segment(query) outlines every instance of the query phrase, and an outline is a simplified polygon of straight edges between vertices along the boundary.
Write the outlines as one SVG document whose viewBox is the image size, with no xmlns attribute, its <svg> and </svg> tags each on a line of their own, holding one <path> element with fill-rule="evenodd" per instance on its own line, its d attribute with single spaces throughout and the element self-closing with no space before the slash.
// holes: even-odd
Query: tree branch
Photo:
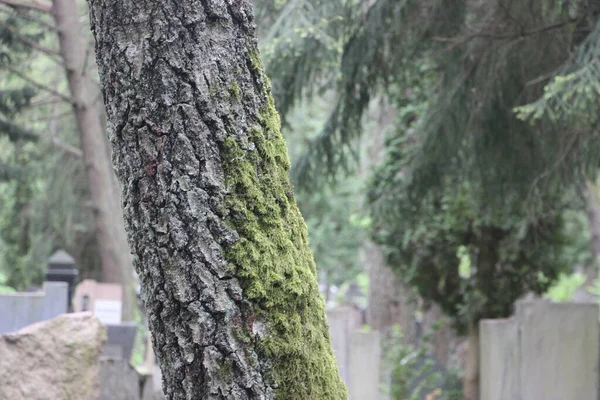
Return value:
<svg viewBox="0 0 600 400">
<path fill-rule="evenodd" d="M 464 43 L 476 38 L 485 38 L 502 40 L 507 39 L 518 39 L 522 38 L 547 32 L 555 29 L 559 29 L 570 24 L 576 23 L 579 19 L 573 18 L 560 22 L 531 30 L 525 30 L 515 31 L 503 34 L 488 32 L 481 30 L 478 31 L 472 30 L 470 34 L 464 36 L 452 37 L 444 37 L 436 36 L 432 38 L 433 41 L 445 43 L 449 43 L 454 46 Z"/>
<path fill-rule="evenodd" d="M 48 2 L 41 0 L 30 0 L 26 2 L 15 0 L 0 0 L 0 4 L 5 4 L 11 7 L 16 8 L 24 9 L 33 10 L 45 13 L 50 13 L 52 8 L 52 4 Z"/>
<path fill-rule="evenodd" d="M 15 27 L 0 21 L 0 26 L 6 29 L 15 35 L 15 38 L 33 49 L 37 50 L 52 57 L 60 57 L 60 53 L 58 51 L 48 48 L 42 46 L 38 44 L 19 33 L 19 31 Z M 57 62 L 61 64 L 63 63 L 59 58 Z"/>
<path fill-rule="evenodd" d="M 55 147 L 59 149 L 68 154 L 78 158 L 82 158 L 83 156 L 83 152 L 78 148 L 70 145 L 59 140 L 54 137 L 50 138 L 50 143 Z"/>
<path fill-rule="evenodd" d="M 0 0 L 0 4 L 4 7 L 9 7 L 14 10 L 19 17 L 38 24 L 46 29 L 51 32 L 55 32 L 56 30 L 55 26 L 52 24 L 43 20 L 44 14 L 39 15 L 35 13 L 31 13 L 26 9 L 16 9 L 4 4 Z"/>
<path fill-rule="evenodd" d="M 48 92 L 71 104 L 75 104 L 74 103 L 73 99 L 55 90 L 50 87 L 36 81 L 24 74 L 20 71 L 13 67 L 6 65 L 2 67 L 18 76 L 22 79 L 28 82 L 34 86 L 40 89 Z"/>
</svg>

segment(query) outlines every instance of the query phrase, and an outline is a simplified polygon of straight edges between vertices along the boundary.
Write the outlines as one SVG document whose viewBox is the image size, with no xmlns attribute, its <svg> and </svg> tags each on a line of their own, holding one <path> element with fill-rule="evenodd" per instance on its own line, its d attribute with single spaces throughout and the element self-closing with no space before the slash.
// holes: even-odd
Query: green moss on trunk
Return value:
<svg viewBox="0 0 600 400">
<path fill-rule="evenodd" d="M 240 239 L 226 251 L 226 258 L 234 267 L 255 315 L 249 325 L 257 350 L 265 355 L 271 366 L 269 376 L 276 386 L 276 398 L 299 400 L 338 400 L 347 399 L 346 389 L 339 377 L 336 363 L 331 349 L 323 302 L 318 290 L 316 268 L 308 243 L 306 226 L 294 199 L 292 186 L 288 175 L 290 164 L 286 146 L 280 130 L 280 121 L 271 96 L 268 80 L 263 74 L 258 52 L 249 55 L 254 71 L 263 86 L 266 103 L 260 113 L 260 121 L 247 132 L 248 146 L 243 147 L 231 136 L 224 141 L 221 154 L 228 193 L 224 203 L 229 212 L 227 223 L 238 232 Z"/>
</svg>

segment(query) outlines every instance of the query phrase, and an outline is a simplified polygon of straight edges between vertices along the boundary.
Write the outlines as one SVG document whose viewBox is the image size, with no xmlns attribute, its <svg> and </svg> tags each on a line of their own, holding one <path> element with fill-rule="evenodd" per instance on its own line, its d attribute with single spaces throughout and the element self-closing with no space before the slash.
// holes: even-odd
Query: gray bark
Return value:
<svg viewBox="0 0 600 400">
<path fill-rule="evenodd" d="M 416 328 L 415 313 L 417 304 L 409 297 L 409 291 L 390 268 L 384 262 L 381 249 L 369 241 L 365 241 L 362 248 L 369 277 L 369 286 L 367 316 L 367 324 L 374 329 L 380 331 L 385 337 L 389 336 L 390 330 L 395 324 L 400 326 L 404 340 L 409 344 L 416 344 Z"/>
<path fill-rule="evenodd" d="M 95 103 L 96 91 L 85 70 L 86 51 L 75 0 L 53 0 L 52 14 L 54 18 L 59 39 L 60 53 L 63 60 L 73 104 L 84 160 L 91 198 L 93 203 L 96 235 L 101 261 L 103 282 L 123 284 L 124 295 L 123 316 L 125 320 L 131 319 L 131 311 L 135 304 L 132 288 L 132 263 L 125 232 L 119 197 L 112 178 L 114 174 L 107 150 L 107 139 L 101 121 L 101 116 Z"/>
<path fill-rule="evenodd" d="M 369 283 L 367 317 L 368 325 L 382 333 L 384 337 L 388 337 L 394 325 L 399 325 L 405 341 L 410 344 L 416 344 L 415 303 L 411 301 L 410 292 L 392 270 L 387 266 L 381 248 L 369 240 L 364 240 L 361 251 L 363 264 L 369 276 Z M 368 158 L 361 164 L 361 174 L 366 177 L 371 169 L 382 161 L 384 146 L 384 131 L 392 121 L 392 107 L 381 97 L 376 108 L 377 128 L 373 130 L 366 140 Z"/>
<path fill-rule="evenodd" d="M 261 69 L 250 0 L 90 0 L 90 16 L 96 41 L 96 51 L 107 114 L 114 163 L 122 189 L 125 220 L 155 348 L 163 376 L 164 391 L 169 399 L 346 399 L 346 391 L 339 377 L 330 345 L 323 304 L 318 291 L 314 262 L 308 248 L 306 229 L 297 209 L 287 174 L 289 163 L 267 80 Z"/>
<path fill-rule="evenodd" d="M 463 380 L 463 400 L 479 400 L 479 382 L 480 354 L 479 331 L 478 324 L 476 323 L 469 327 L 468 346 L 465 363 L 465 368 Z"/>
<path fill-rule="evenodd" d="M 593 261 L 592 265 L 586 268 L 586 288 L 594 284 L 595 280 L 597 279 L 599 266 L 598 264 L 600 257 L 600 206 L 594 185 L 588 181 L 584 188 L 587 206 L 587 214 L 590 233 L 590 240 L 591 250 L 593 257 Z"/>
</svg>

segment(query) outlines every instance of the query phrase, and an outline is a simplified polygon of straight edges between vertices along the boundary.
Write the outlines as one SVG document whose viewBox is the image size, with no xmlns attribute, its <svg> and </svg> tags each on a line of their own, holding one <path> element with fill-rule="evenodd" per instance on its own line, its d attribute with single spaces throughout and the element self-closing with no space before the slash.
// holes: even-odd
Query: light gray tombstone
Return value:
<svg viewBox="0 0 600 400">
<path fill-rule="evenodd" d="M 43 291 L 22 293 L 4 294 L 0 295 L 0 333 L 14 332 L 34 323 L 49 320 L 59 315 L 67 312 L 67 301 L 68 285 L 63 282 L 44 282 Z"/>
<path fill-rule="evenodd" d="M 597 304 L 573 303 L 555 303 L 539 301 L 520 303 L 516 309 L 520 324 L 521 380 L 522 400 L 537 400 L 541 399 L 554 400 L 598 400 L 599 386 L 598 368 L 600 363 L 600 348 L 599 344 L 600 334 L 598 319 L 599 312 Z"/>
<path fill-rule="evenodd" d="M 481 400 L 598 400 L 599 396 L 600 336 L 599 309 L 596 303 L 556 303 L 540 300 L 518 302 L 514 318 L 499 321 L 485 320 L 480 323 L 481 347 Z"/>
<path fill-rule="evenodd" d="M 44 302 L 44 320 L 51 319 L 63 313 L 67 313 L 69 308 L 68 297 L 68 292 L 69 288 L 67 282 L 44 282 L 43 287 L 43 292 L 45 293 Z"/>
<path fill-rule="evenodd" d="M 480 389 L 482 399 L 491 400 L 519 399 L 519 380 L 520 374 L 518 324 L 514 319 L 502 319 L 500 320 L 484 320 L 480 322 L 480 372 L 481 376 Z"/>
<path fill-rule="evenodd" d="M 356 331 L 350 333 L 349 337 L 348 376 L 348 388 L 350 400 L 378 400 L 380 396 L 379 390 L 380 378 L 381 341 L 379 332 L 375 331 L 367 332 Z"/>
<path fill-rule="evenodd" d="M 348 371 L 349 337 L 349 333 L 360 328 L 360 323 L 361 319 L 360 312 L 352 307 L 338 307 L 326 311 L 332 345 L 337 362 L 341 378 L 348 384 Z"/>
</svg>

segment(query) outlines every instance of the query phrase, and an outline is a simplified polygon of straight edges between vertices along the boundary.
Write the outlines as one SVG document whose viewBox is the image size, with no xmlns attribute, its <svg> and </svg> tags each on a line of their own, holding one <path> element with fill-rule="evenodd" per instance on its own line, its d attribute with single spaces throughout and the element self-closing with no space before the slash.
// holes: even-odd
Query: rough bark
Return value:
<svg viewBox="0 0 600 400">
<path fill-rule="evenodd" d="M 101 121 L 101 116 L 95 103 L 95 92 L 93 84 L 87 75 L 85 69 L 86 51 L 75 0 L 53 0 L 52 12 L 56 25 L 59 41 L 61 56 L 63 60 L 70 91 L 80 139 L 91 197 L 93 203 L 96 235 L 101 261 L 103 282 L 123 284 L 124 293 L 123 318 L 128 321 L 131 317 L 131 309 L 136 305 L 132 290 L 132 263 L 123 222 L 119 194 L 113 182 L 113 169 L 107 149 L 107 139 Z"/>
<path fill-rule="evenodd" d="M 466 357 L 465 368 L 463 382 L 463 400 L 479 400 L 479 364 L 480 366 L 479 357 L 479 332 L 477 323 L 469 327 L 468 346 Z"/>
<path fill-rule="evenodd" d="M 289 162 L 268 80 L 264 75 L 257 47 L 250 0 L 90 0 L 90 15 L 96 42 L 96 52 L 107 111 L 114 163 L 122 188 L 125 220 L 155 348 L 163 376 L 164 391 L 169 399 L 347 399 L 346 389 L 340 379 L 331 348 L 322 299 L 318 291 L 315 265 L 307 243 L 306 227 L 296 205 L 288 176 Z"/>
</svg>

